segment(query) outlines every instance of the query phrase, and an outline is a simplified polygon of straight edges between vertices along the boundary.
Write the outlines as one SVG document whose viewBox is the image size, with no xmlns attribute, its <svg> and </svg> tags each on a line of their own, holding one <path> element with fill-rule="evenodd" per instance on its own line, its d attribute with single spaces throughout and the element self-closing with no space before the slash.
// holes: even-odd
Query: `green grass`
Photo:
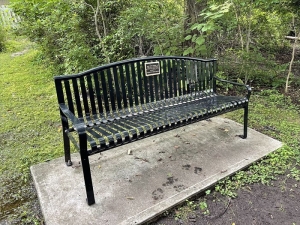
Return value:
<svg viewBox="0 0 300 225">
<path fill-rule="evenodd" d="M 249 121 L 251 127 L 265 134 L 283 142 L 284 146 L 275 152 L 270 154 L 261 161 L 253 164 L 245 171 L 241 171 L 234 175 L 221 181 L 214 188 L 222 194 L 232 197 L 236 197 L 236 190 L 242 186 L 256 182 L 260 182 L 264 184 L 268 184 L 280 174 L 288 173 L 288 176 L 299 178 L 300 148 L 300 123 L 299 106 L 292 105 L 290 98 L 281 94 L 274 90 L 267 90 L 253 96 L 250 102 Z M 228 114 L 229 118 L 242 122 L 243 117 L 242 112 L 236 112 Z"/>
<path fill-rule="evenodd" d="M 22 38 L 18 41 L 13 40 L 9 41 L 9 47 L 6 52 L 0 54 L 0 85 L 1 89 L 0 96 L 0 182 L 0 221 L 8 217 L 18 224 L 35 223 L 39 223 L 39 218 L 31 209 L 33 206 L 33 200 L 37 198 L 32 192 L 30 180 L 30 174 L 29 167 L 36 163 L 55 158 L 63 154 L 59 116 L 57 108 L 54 84 L 51 71 L 44 66 L 38 64 L 35 60 L 38 52 L 31 43 Z M 23 55 L 12 57 L 12 51 L 20 51 L 28 49 Z"/>
</svg>

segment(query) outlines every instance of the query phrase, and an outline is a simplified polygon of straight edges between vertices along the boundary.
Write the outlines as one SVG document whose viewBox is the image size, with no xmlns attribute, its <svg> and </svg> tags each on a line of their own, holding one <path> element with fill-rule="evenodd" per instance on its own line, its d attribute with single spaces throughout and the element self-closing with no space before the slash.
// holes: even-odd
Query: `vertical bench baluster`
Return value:
<svg viewBox="0 0 300 225">
<path fill-rule="evenodd" d="M 95 91 L 94 86 L 92 80 L 92 74 L 89 74 L 87 77 L 88 90 L 89 94 L 89 98 L 91 106 L 92 114 L 93 117 L 97 117 L 97 112 L 95 98 Z"/>
<path fill-rule="evenodd" d="M 106 69 L 107 80 L 108 82 L 107 81 L 109 91 L 110 103 L 111 107 L 110 107 L 112 111 L 116 111 L 116 110 L 115 93 L 115 91 L 114 93 L 115 88 L 112 82 L 113 78 L 111 73 L 111 69 L 110 68 Z M 112 115 L 113 113 L 112 114 L 111 110 L 109 114 Z"/>
<path fill-rule="evenodd" d="M 100 120 L 104 110 L 103 109 L 102 93 L 100 89 L 99 75 L 100 75 L 99 73 L 95 72 L 94 71 L 93 75 L 95 86 L 95 91 L 97 100 L 99 115 L 100 113 Z"/>
<path fill-rule="evenodd" d="M 125 66 L 126 79 L 127 95 L 128 100 L 126 100 L 130 102 L 129 103 L 130 107 L 133 107 L 133 100 L 132 89 L 131 80 L 131 76 L 128 63 L 126 63 Z"/>
<path fill-rule="evenodd" d="M 116 66 L 114 66 L 113 69 L 113 74 L 115 85 L 114 83 L 116 93 L 117 105 L 119 113 L 121 113 L 122 109 L 122 99 L 120 89 L 120 77 L 118 73 L 118 70 Z"/>
<path fill-rule="evenodd" d="M 160 64 L 161 68 L 162 67 L 163 67 L 163 71 L 160 71 L 159 78 L 159 88 L 160 96 L 159 100 L 163 100 L 167 98 L 165 94 L 165 90 L 167 86 L 166 87 L 165 78 L 167 76 L 167 72 L 166 65 L 167 61 L 165 60 L 163 60 Z M 161 65 L 162 63 L 164 65 L 162 66 Z"/>
<path fill-rule="evenodd" d="M 136 71 L 136 67 L 135 69 L 136 63 L 131 63 L 131 67 L 132 81 L 133 89 L 133 93 L 135 104 L 134 104 L 136 108 L 139 104 L 139 103 L 138 96 L 139 98 L 138 89 L 138 85 Z"/>
<path fill-rule="evenodd" d="M 217 64 L 215 60 L 213 63 L 213 76 L 215 76 L 217 72 Z M 213 90 L 215 94 L 216 92 L 216 79 L 213 79 Z"/>
<path fill-rule="evenodd" d="M 141 63 L 139 62 L 140 61 L 136 62 L 137 70 L 138 79 L 139 91 L 140 100 L 140 104 L 144 104 L 145 102 L 144 98 L 145 90 L 143 87 L 143 79 L 146 79 L 142 76 Z"/>
<path fill-rule="evenodd" d="M 145 71 L 145 64 L 143 60 L 142 65 L 142 69 L 141 69 L 143 81 L 144 86 L 145 100 L 146 100 L 145 103 L 149 103 L 149 95 L 148 82 L 148 78 L 150 77 L 146 76 L 146 75 L 144 71 Z"/>
<path fill-rule="evenodd" d="M 120 65 L 119 69 L 120 71 L 121 84 L 122 92 L 123 105 L 124 109 L 127 109 L 128 106 L 127 101 L 127 95 L 125 87 L 126 85 L 125 80 L 124 76 L 125 77 L 123 66 L 124 65 Z"/>
<path fill-rule="evenodd" d="M 89 125 L 92 126 L 93 124 L 90 117 L 90 108 L 88 102 L 87 94 L 86 90 L 87 90 L 85 82 L 85 77 L 83 77 L 79 78 L 80 89 L 81 91 L 81 97 L 80 99 L 81 105 L 83 101 L 84 112 L 83 115 L 85 115 L 85 119 L 87 120 Z"/>
<path fill-rule="evenodd" d="M 174 90 L 174 95 L 171 97 L 175 97 L 174 98 L 178 96 L 179 81 L 180 65 L 180 60 L 176 60 L 175 58 L 174 63 L 174 67 L 175 69 L 173 73 Z"/>
<path fill-rule="evenodd" d="M 103 93 L 104 107 L 106 115 L 107 116 L 108 116 L 109 110 L 109 101 L 107 86 L 106 75 L 102 69 L 100 72 L 101 85 Z"/>
<path fill-rule="evenodd" d="M 172 98 L 173 92 L 172 85 L 174 85 L 172 81 L 173 76 L 173 72 L 171 68 L 171 66 L 172 60 L 167 60 L 168 67 L 166 68 L 168 68 L 166 72 L 164 74 L 164 83 L 165 93 L 165 97 L 166 99 L 171 98 Z"/>
<path fill-rule="evenodd" d="M 72 81 L 74 94 L 76 103 L 77 113 L 78 116 L 80 121 L 84 122 L 82 108 L 80 97 L 80 95 L 78 87 L 77 78 L 73 78 Z"/>
<path fill-rule="evenodd" d="M 153 76 L 152 76 L 154 81 L 154 85 L 155 95 L 155 100 L 158 101 L 159 101 L 160 97 L 159 96 L 159 80 L 158 80 L 160 75 L 155 75 Z"/>
</svg>

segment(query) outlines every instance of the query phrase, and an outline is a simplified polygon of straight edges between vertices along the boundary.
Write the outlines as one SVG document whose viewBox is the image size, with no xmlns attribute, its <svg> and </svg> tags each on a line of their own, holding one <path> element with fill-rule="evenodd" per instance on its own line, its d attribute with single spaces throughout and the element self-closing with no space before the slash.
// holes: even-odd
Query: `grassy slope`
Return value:
<svg viewBox="0 0 300 225">
<path fill-rule="evenodd" d="M 5 215 L 12 212 L 19 218 L 23 216 L 23 223 L 28 219 L 30 202 L 34 197 L 31 192 L 29 178 L 29 167 L 35 163 L 63 155 L 61 141 L 59 117 L 56 102 L 56 97 L 52 75 L 46 68 L 32 62 L 38 52 L 31 47 L 22 55 L 12 57 L 11 52 L 1 53 L 0 58 L 1 65 L 0 70 L 0 85 L 1 89 L 0 96 L 0 182 L 0 221 L 8 215 Z M 21 51 L 29 47 L 30 43 L 23 40 L 12 50 L 17 51 Z"/>
</svg>

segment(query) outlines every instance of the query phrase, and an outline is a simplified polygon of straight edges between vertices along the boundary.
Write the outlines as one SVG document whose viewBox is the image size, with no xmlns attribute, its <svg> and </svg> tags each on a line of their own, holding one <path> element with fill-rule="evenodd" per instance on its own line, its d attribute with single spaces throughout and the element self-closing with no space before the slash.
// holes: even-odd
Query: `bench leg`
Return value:
<svg viewBox="0 0 300 225">
<path fill-rule="evenodd" d="M 243 139 L 246 139 L 247 137 L 247 133 L 248 119 L 248 102 L 244 108 L 244 132 Z"/>
<path fill-rule="evenodd" d="M 66 132 L 64 131 L 68 129 L 69 129 L 69 125 L 66 117 L 62 116 L 61 117 L 63 133 L 64 150 L 65 158 L 65 162 L 67 166 L 71 166 L 72 164 L 70 150 L 70 141 L 68 136 Z"/>
<path fill-rule="evenodd" d="M 91 205 L 95 203 L 95 201 L 93 187 L 91 175 L 90 167 L 87 150 L 87 137 L 86 133 L 80 133 L 79 136 L 80 152 L 82 168 L 83 168 L 83 172 L 85 184 L 86 191 L 87 197 L 87 201 L 88 205 Z"/>
</svg>

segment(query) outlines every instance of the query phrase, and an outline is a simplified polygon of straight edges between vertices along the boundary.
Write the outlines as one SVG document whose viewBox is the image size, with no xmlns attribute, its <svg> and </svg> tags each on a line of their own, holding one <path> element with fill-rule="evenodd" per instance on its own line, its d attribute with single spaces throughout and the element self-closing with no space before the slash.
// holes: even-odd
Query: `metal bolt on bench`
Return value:
<svg viewBox="0 0 300 225">
<path fill-rule="evenodd" d="M 68 166 L 72 165 L 70 150 L 70 140 L 80 152 L 88 205 L 94 204 L 95 200 L 88 156 L 105 151 L 126 143 L 137 140 L 194 122 L 204 120 L 233 110 L 244 109 L 244 128 L 242 137 L 247 138 L 248 108 L 248 103 L 252 89 L 246 85 L 229 81 L 223 80 L 215 76 L 217 69 L 217 60 L 213 59 L 208 60 L 188 57 L 161 56 L 131 59 L 108 64 L 74 75 L 58 76 L 54 77 L 63 131 L 65 161 Z M 246 93 L 241 96 L 230 96 L 217 93 L 217 82 L 243 88 Z"/>
</svg>

